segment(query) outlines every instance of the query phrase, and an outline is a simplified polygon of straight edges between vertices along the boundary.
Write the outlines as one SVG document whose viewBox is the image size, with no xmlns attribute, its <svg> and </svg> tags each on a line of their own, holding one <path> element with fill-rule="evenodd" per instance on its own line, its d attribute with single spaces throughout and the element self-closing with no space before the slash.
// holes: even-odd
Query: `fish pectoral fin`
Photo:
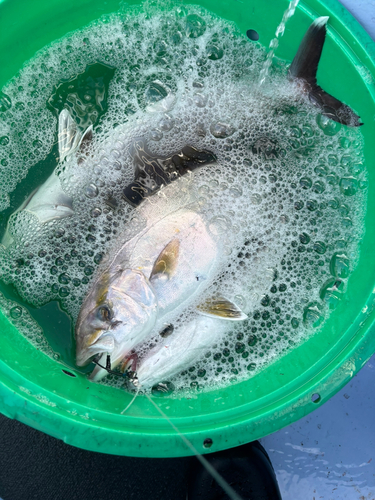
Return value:
<svg viewBox="0 0 375 500">
<path fill-rule="evenodd" d="M 36 216 L 41 224 L 58 219 L 62 219 L 66 217 L 70 217 L 74 212 L 72 208 L 68 206 L 64 205 L 57 205 L 45 203 L 46 204 L 41 204 L 30 209 L 27 208 L 24 210 Z"/>
<path fill-rule="evenodd" d="M 351 108 L 323 90 L 322 88 L 318 86 L 316 77 L 319 63 L 326 35 L 326 25 L 329 18 L 327 16 L 317 18 L 310 26 L 305 35 L 301 43 L 289 69 L 289 76 L 291 80 L 301 81 L 303 90 L 308 93 L 310 101 L 322 110 L 322 114 L 337 122 L 354 127 L 362 125 L 360 118 Z"/>
<path fill-rule="evenodd" d="M 58 132 L 58 139 L 59 157 L 60 161 L 62 161 L 77 148 L 80 143 L 82 139 L 82 134 L 73 118 L 71 116 L 68 110 L 64 109 L 59 115 Z"/>
<path fill-rule="evenodd" d="M 155 262 L 152 270 L 150 276 L 150 281 L 157 276 L 166 275 L 169 280 L 175 272 L 178 262 L 180 244 L 179 239 L 175 238 L 169 242 L 161 252 Z"/>
<path fill-rule="evenodd" d="M 197 307 L 198 312 L 204 315 L 224 319 L 224 320 L 239 321 L 247 319 L 247 315 L 243 313 L 239 307 L 235 304 L 229 300 L 223 297 L 215 297 L 207 300 L 202 304 Z"/>
</svg>

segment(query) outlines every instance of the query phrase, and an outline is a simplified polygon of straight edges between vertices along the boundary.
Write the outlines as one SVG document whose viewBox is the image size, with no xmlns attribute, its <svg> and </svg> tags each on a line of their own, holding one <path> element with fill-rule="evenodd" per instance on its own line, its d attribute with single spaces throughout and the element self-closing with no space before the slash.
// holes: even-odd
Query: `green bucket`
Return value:
<svg viewBox="0 0 375 500">
<path fill-rule="evenodd" d="M 366 232 L 361 246 L 359 264 L 349 279 L 348 292 L 320 331 L 248 380 L 225 388 L 196 394 L 196 398 L 157 398 L 156 403 L 200 453 L 214 452 L 252 441 L 277 430 L 304 416 L 326 401 L 351 379 L 375 351 L 375 261 L 374 257 L 375 239 L 375 44 L 359 25 L 336 0 L 301 0 L 295 14 L 288 23 L 276 55 L 291 61 L 308 26 L 318 16 L 330 16 L 329 33 L 319 70 L 318 81 L 326 91 L 349 104 L 358 112 L 364 123 L 365 155 L 369 177 L 368 208 L 366 218 Z M 62 365 L 33 347 L 5 316 L 0 313 L 0 412 L 80 448 L 107 453 L 143 457 L 190 456 L 190 451 L 168 422 L 144 396 L 138 396 L 125 415 L 120 414 L 133 397 L 123 390 L 91 383 L 84 375 L 67 376 Z M 106 13 L 117 11 L 120 6 L 119 0 L 33 0 L 3 0 L 0 4 L 0 88 L 41 48 L 70 31 L 80 28 Z M 199 0 L 201 5 L 222 17 L 235 22 L 244 34 L 249 29 L 255 29 L 260 35 L 259 42 L 267 47 L 288 5 L 288 0 L 229 2 L 222 0 Z M 208 449 L 203 445 L 209 437 L 213 445 Z"/>
</svg>

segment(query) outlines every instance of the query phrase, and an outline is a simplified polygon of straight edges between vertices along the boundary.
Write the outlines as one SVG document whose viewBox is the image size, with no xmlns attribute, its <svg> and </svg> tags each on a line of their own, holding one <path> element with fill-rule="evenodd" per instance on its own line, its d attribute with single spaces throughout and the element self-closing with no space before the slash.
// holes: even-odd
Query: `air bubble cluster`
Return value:
<svg viewBox="0 0 375 500">
<path fill-rule="evenodd" d="M 23 300 L 36 306 L 57 299 L 74 323 L 95 272 L 114 244 L 119 245 L 130 223 L 136 228 L 138 211 L 123 199 L 123 191 L 134 179 L 134 173 L 142 155 L 162 163 L 188 146 L 213 153 L 217 161 L 194 171 L 182 190 L 172 195 L 177 206 L 193 193 L 208 227 L 221 241 L 223 253 L 218 274 L 207 292 L 231 298 L 248 316 L 247 321 L 229 324 L 225 339 L 212 346 L 195 365 L 153 392 L 185 388 L 193 391 L 246 378 L 305 339 L 320 327 L 341 299 L 358 258 L 358 244 L 363 234 L 367 184 L 361 132 L 340 125 L 319 114 L 286 78 L 286 65 L 275 68 L 267 82 L 258 87 L 258 78 L 266 53 L 258 44 L 250 41 L 233 25 L 195 6 L 179 6 L 168 12 L 147 11 L 114 14 L 70 34 L 38 53 L 0 93 L 0 209 L 6 209 L 14 189 L 33 166 L 48 156 L 50 173 L 55 169 L 65 194 L 73 199 L 74 215 L 42 224 L 34 214 L 24 209 L 11 215 L 7 226 L 8 244 L 0 250 L 0 279 L 15 285 Z M 93 124 L 93 139 L 60 163 L 54 146 L 57 136 L 57 114 L 47 107 L 51 89 L 80 77 L 97 62 L 115 70 L 108 85 L 107 110 L 99 116 L 95 102 L 95 87 L 69 103 L 78 124 Z M 174 333 L 182 331 L 194 312 L 191 308 L 173 321 Z M 3 305 L 15 322 L 21 320 L 21 305 Z M 152 196 L 156 209 L 164 190 Z M 157 332 L 151 343 L 158 343 L 162 337 Z M 59 105 L 64 106 L 64 96 L 59 94 Z"/>
</svg>

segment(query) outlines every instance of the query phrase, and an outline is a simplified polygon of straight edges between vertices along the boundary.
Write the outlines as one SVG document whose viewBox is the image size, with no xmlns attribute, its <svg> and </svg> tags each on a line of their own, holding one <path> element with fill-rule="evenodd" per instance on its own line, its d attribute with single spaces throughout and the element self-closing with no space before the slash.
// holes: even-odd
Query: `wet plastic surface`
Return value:
<svg viewBox="0 0 375 500">
<path fill-rule="evenodd" d="M 375 354 L 361 371 L 338 393 L 334 397 L 308 416 L 281 430 L 262 439 L 262 443 L 269 455 L 276 473 L 283 500 L 373 500 L 375 495 L 375 393 L 373 389 L 375 378 Z"/>
</svg>

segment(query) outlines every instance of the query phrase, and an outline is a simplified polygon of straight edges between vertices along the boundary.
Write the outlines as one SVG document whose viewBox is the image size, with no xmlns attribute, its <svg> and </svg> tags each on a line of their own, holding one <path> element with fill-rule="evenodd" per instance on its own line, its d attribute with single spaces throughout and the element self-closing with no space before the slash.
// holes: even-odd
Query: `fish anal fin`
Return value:
<svg viewBox="0 0 375 500">
<path fill-rule="evenodd" d="M 197 307 L 198 312 L 204 315 L 218 318 L 226 320 L 239 321 L 247 319 L 247 315 L 243 313 L 239 307 L 235 304 L 229 300 L 223 297 L 215 297 L 207 300 L 202 304 Z"/>
<path fill-rule="evenodd" d="M 323 90 L 322 88 L 318 86 L 316 77 L 319 63 L 326 36 L 326 26 L 329 18 L 326 16 L 317 18 L 310 26 L 302 40 L 295 56 L 289 69 L 289 78 L 300 83 L 300 88 L 305 92 L 307 92 L 310 100 L 313 104 L 321 109 L 322 114 L 339 123 L 354 127 L 362 125 L 359 117 L 351 108 Z"/>
<path fill-rule="evenodd" d="M 178 239 L 174 237 L 164 248 L 159 255 L 154 264 L 150 277 L 150 281 L 157 275 L 166 275 L 170 279 L 175 272 L 178 262 L 180 243 Z"/>
</svg>

